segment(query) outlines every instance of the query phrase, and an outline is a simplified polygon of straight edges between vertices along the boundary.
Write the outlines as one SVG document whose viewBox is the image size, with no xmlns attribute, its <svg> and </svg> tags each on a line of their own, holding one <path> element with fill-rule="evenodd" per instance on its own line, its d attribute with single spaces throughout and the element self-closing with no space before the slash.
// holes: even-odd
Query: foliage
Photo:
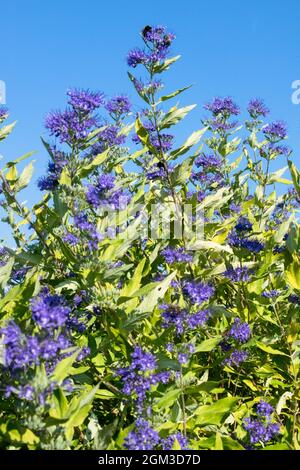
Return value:
<svg viewBox="0 0 300 470">
<path fill-rule="evenodd" d="M 31 208 L 20 202 L 20 192 L 29 185 L 33 170 L 31 162 L 19 174 L 18 167 L 31 153 L 6 164 L 0 173 L 3 220 L 10 225 L 15 247 L 1 246 L 0 276 L 1 348 L 0 443 L 2 449 L 249 449 L 299 449 L 299 374 L 300 234 L 297 215 L 300 199 L 300 174 L 292 160 L 291 151 L 282 143 L 287 134 L 285 124 L 280 121 L 265 123 L 268 110 L 261 100 L 252 100 L 248 106 L 249 118 L 242 127 L 235 120 L 240 110 L 230 97 L 216 98 L 205 106 L 204 126 L 178 145 L 170 131 L 195 107 L 174 105 L 168 109 L 167 104 L 189 87 L 163 95 L 161 77 L 180 57 L 168 58 L 175 37 L 164 28 L 146 26 L 141 33 L 145 48 L 132 50 L 127 57 L 130 68 L 143 67 L 146 77 L 142 80 L 130 73 L 129 77 L 143 103 L 140 111 L 134 117 L 128 97 L 122 95 L 107 100 L 103 94 L 84 90 L 69 90 L 67 110 L 48 114 L 46 126 L 55 142 L 43 141 L 50 158 L 47 175 L 37 183 L 44 194 L 40 202 Z M 160 219 L 152 216 L 152 232 L 143 218 L 154 207 L 172 207 L 170 237 L 160 236 L 167 223 L 166 214 Z M 0 112 L 0 140 L 7 138 L 15 124 L 4 124 L 9 112 L 3 108 Z M 273 160 L 287 158 L 287 165 L 280 170 L 272 171 Z M 181 216 L 184 203 L 193 209 L 191 218 Z M 176 236 L 176 225 L 183 223 L 183 237 Z M 288 192 L 278 193 L 277 184 L 288 186 Z M 138 148 L 133 151 L 125 139 L 131 139 Z M 106 117 L 98 118 L 99 107 L 106 112 Z M 289 167 L 291 179 L 284 176 Z M 116 213 L 119 227 L 114 226 Z"/>
</svg>

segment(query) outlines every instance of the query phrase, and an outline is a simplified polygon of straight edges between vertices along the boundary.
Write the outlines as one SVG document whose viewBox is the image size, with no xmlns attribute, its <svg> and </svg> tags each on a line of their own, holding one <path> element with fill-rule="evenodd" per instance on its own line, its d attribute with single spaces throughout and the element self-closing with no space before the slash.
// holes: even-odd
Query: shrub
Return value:
<svg viewBox="0 0 300 470">
<path fill-rule="evenodd" d="M 140 34 L 145 48 L 130 51 L 127 58 L 129 68 L 144 70 L 144 79 L 128 74 L 143 104 L 136 116 L 127 96 L 119 95 L 108 100 L 102 92 L 74 89 L 67 91 L 67 109 L 49 113 L 45 125 L 51 137 L 51 143 L 43 141 L 50 158 L 47 173 L 37 184 L 43 195 L 40 202 L 29 208 L 19 201 L 19 193 L 29 184 L 33 170 L 32 162 L 19 173 L 17 167 L 28 155 L 6 164 L 0 174 L 3 220 L 9 224 L 15 243 L 13 248 L 2 245 L 0 253 L 2 382 L 0 404 L 0 447 L 10 449 L 260 449 L 299 449 L 299 370 L 300 234 L 297 216 L 300 198 L 300 175 L 284 142 L 287 137 L 286 125 L 282 121 L 266 122 L 269 111 L 261 99 L 251 100 L 248 107 L 249 116 L 242 127 L 237 121 L 240 109 L 231 97 L 218 97 L 206 104 L 203 127 L 178 145 L 173 129 L 195 106 L 165 108 L 167 103 L 185 91 L 188 87 L 163 95 L 161 77 L 180 57 L 169 57 L 175 36 L 161 26 L 146 26 Z M 5 124 L 9 111 L 0 108 L 0 140 L 7 138 L 15 124 Z M 271 168 L 276 159 L 287 159 L 288 166 L 276 171 Z M 291 189 L 285 192 L 276 190 L 278 183 Z M 289 166 L 292 180 L 282 177 Z"/>
</svg>

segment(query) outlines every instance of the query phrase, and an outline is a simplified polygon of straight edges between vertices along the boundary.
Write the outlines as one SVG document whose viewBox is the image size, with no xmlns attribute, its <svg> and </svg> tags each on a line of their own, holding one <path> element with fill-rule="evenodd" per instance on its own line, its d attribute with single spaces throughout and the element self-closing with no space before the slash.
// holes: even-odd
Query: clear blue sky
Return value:
<svg viewBox="0 0 300 470">
<path fill-rule="evenodd" d="M 18 119 L 17 128 L 7 142 L 1 145 L 0 152 L 6 161 L 17 157 L 30 150 L 37 150 L 35 179 L 45 171 L 47 158 L 39 139 L 43 132 L 43 119 L 48 110 L 65 106 L 64 93 L 69 86 L 87 87 L 103 91 L 108 95 L 120 92 L 128 93 L 140 105 L 126 76 L 127 67 L 125 59 L 128 50 L 140 44 L 138 33 L 145 24 L 165 24 L 178 36 L 173 47 L 174 54 L 181 53 L 182 57 L 167 76 L 168 92 L 191 83 L 196 85 L 181 98 L 181 104 L 199 103 L 197 107 L 180 127 L 179 132 L 182 139 L 200 126 L 200 119 L 203 115 L 202 104 L 215 95 L 232 95 L 241 106 L 245 107 L 250 97 L 263 97 L 272 111 L 271 119 L 284 119 L 288 125 L 291 145 L 294 150 L 294 159 L 299 165 L 300 139 L 300 106 L 291 103 L 291 83 L 300 78 L 300 28 L 299 24 L 300 4 L 299 0 L 263 0 L 241 1 L 165 0 L 146 2 L 139 1 L 55 0 L 42 1 L 34 0 L 12 0 L 1 4 L 1 46 L 0 79 L 7 83 L 7 105 L 10 109 L 12 119 Z M 30 191 L 25 191 L 23 198 L 33 201 L 37 201 L 38 191 L 34 183 Z M 0 238 L 6 235 L 2 225 Z"/>
</svg>

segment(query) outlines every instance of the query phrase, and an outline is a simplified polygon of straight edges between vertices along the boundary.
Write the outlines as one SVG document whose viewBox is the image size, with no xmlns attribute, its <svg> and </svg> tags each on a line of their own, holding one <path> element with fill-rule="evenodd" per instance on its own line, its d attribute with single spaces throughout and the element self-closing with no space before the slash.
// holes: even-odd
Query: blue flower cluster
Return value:
<svg viewBox="0 0 300 470">
<path fill-rule="evenodd" d="M 131 110 L 132 105 L 128 97 L 123 95 L 117 95 L 106 102 L 105 107 L 106 109 L 115 120 L 119 120 L 122 116 L 127 115 Z"/>
<path fill-rule="evenodd" d="M 243 237 L 239 234 L 235 233 L 237 232 L 232 231 L 229 235 L 228 237 L 228 241 L 229 245 L 236 248 L 245 249 L 249 251 L 250 252 L 257 254 L 261 252 L 264 248 L 265 247 L 264 243 L 263 243 L 256 239 Z"/>
<path fill-rule="evenodd" d="M 246 217 L 242 216 L 238 219 L 238 220 L 235 226 L 235 230 L 238 232 L 247 232 L 251 231 L 253 226 L 252 224 Z"/>
<path fill-rule="evenodd" d="M 96 208 L 100 207 L 100 206 L 108 208 L 117 209 L 124 209 L 128 201 L 128 196 L 124 193 L 122 189 L 115 189 L 115 177 L 111 175 L 106 174 L 102 174 L 96 180 L 95 184 L 88 186 L 86 196 L 87 202 Z"/>
<path fill-rule="evenodd" d="M 212 102 L 208 103 L 203 107 L 208 110 L 215 116 L 220 116 L 228 118 L 232 115 L 237 115 L 240 113 L 240 109 L 238 105 L 235 103 L 231 97 L 227 97 L 223 98 L 219 97 L 216 97 Z"/>
<path fill-rule="evenodd" d="M 148 68 L 152 67 L 158 62 L 165 59 L 169 53 L 170 47 L 172 43 L 175 38 L 174 34 L 168 32 L 164 26 L 145 26 L 141 33 L 143 39 L 147 47 L 147 50 L 137 48 L 130 51 L 127 57 L 127 62 L 129 66 L 135 68 L 137 65 L 142 64 Z"/>
<path fill-rule="evenodd" d="M 227 334 L 228 337 L 233 339 L 239 343 L 242 344 L 248 341 L 251 335 L 251 331 L 249 325 L 245 322 L 241 322 L 240 318 L 236 318 L 235 317 L 234 322 L 229 331 Z"/>
<path fill-rule="evenodd" d="M 67 92 L 68 100 L 68 104 L 70 104 L 73 109 L 80 113 L 84 114 L 88 114 L 94 111 L 101 106 L 103 106 L 105 102 L 104 95 L 102 92 L 93 92 L 89 90 L 77 89 L 69 89 Z"/>
<path fill-rule="evenodd" d="M 262 117 L 266 117 L 268 113 L 269 115 L 270 110 L 267 107 L 262 99 L 258 98 L 253 98 L 255 99 L 250 100 L 247 109 L 251 117 L 256 120 L 257 118 Z"/>
<path fill-rule="evenodd" d="M 89 220 L 87 213 L 81 212 L 74 216 L 74 228 L 79 231 L 80 238 L 76 235 L 70 232 L 67 233 L 64 237 L 64 241 L 72 245 L 76 245 L 80 242 L 85 242 L 88 250 L 93 251 L 98 249 L 99 242 L 104 238 L 98 231 L 96 226 L 91 222 Z"/>
<path fill-rule="evenodd" d="M 0 246 L 0 267 L 4 266 L 7 263 L 8 259 L 8 254 L 6 249 L 4 248 L 6 247 Z"/>
<path fill-rule="evenodd" d="M 237 349 L 236 346 L 246 343 L 250 339 L 252 332 L 247 322 L 241 322 L 240 318 L 236 317 L 234 320 L 233 324 L 229 330 L 225 335 L 224 340 L 220 343 L 221 349 L 225 352 L 229 352 L 229 355 L 223 360 L 223 364 L 225 364 L 233 367 L 238 366 L 248 359 L 249 353 L 245 350 Z"/>
<path fill-rule="evenodd" d="M 225 364 L 233 367 L 235 366 L 239 366 L 248 359 L 249 355 L 249 354 L 247 351 L 243 350 L 235 350 L 230 353 L 230 355 L 222 362 Z"/>
<path fill-rule="evenodd" d="M 229 120 L 231 116 L 237 115 L 240 113 L 240 109 L 230 96 L 225 98 L 217 97 L 212 102 L 205 104 L 204 108 L 212 113 L 213 117 L 214 118 L 204 121 L 205 125 L 208 125 L 212 131 L 215 131 L 221 134 L 225 133 L 236 127 L 237 123 L 236 121 L 230 122 Z"/>
<path fill-rule="evenodd" d="M 160 440 L 159 434 L 152 428 L 149 422 L 142 418 L 138 418 L 135 423 L 135 429 L 129 433 L 124 442 L 124 447 L 128 450 L 152 450 L 156 448 L 159 444 Z"/>
<path fill-rule="evenodd" d="M 273 299 L 279 296 L 277 295 L 280 295 L 280 292 L 277 290 L 273 289 L 269 291 L 266 291 L 262 292 L 262 297 L 266 298 Z"/>
<path fill-rule="evenodd" d="M 165 260 L 168 264 L 181 263 L 188 263 L 193 261 L 193 256 L 185 251 L 186 250 L 182 247 L 177 248 L 167 247 L 161 251 L 161 253 L 165 259 Z"/>
<path fill-rule="evenodd" d="M 33 299 L 31 303 L 31 307 L 32 317 L 36 324 L 42 328 L 47 330 L 51 330 L 55 328 L 58 328 L 66 324 L 69 315 L 72 309 L 66 305 L 64 298 L 58 295 L 53 295 L 47 292 L 45 294 L 40 296 Z"/>
<path fill-rule="evenodd" d="M 219 169 L 222 163 L 222 161 L 220 157 L 214 154 L 208 155 L 204 153 L 195 159 L 195 165 L 198 167 L 202 167 L 206 169 Z"/>
<path fill-rule="evenodd" d="M 64 297 L 50 294 L 48 289 L 44 289 L 38 297 L 34 298 L 31 302 L 31 310 L 34 326 L 38 327 L 38 332 L 31 335 L 25 335 L 17 324 L 12 321 L 0 330 L 3 337 L 4 351 L 4 373 L 3 382 L 8 381 L 5 394 L 9 397 L 12 393 L 23 399 L 30 400 L 35 396 L 40 404 L 43 404 L 48 394 L 52 391 L 55 384 L 49 382 L 42 391 L 40 389 L 38 395 L 32 385 L 28 383 L 35 366 L 44 364 L 47 373 L 50 377 L 55 365 L 63 358 L 71 353 L 66 351 L 73 346 L 72 337 L 72 329 L 70 326 L 70 322 L 74 321 L 71 314 L 71 308 L 67 306 Z M 84 347 L 78 355 L 77 360 L 79 361 L 85 358 L 89 353 L 89 348 Z M 73 324 L 78 328 L 78 321 Z"/>
<path fill-rule="evenodd" d="M 8 108 L 4 106 L 0 106 L 0 123 L 7 118 L 9 113 L 8 112 Z"/>
<path fill-rule="evenodd" d="M 272 142 L 268 142 L 268 143 L 262 146 L 259 151 L 261 156 L 265 158 L 268 158 L 273 159 L 277 156 L 289 156 L 291 152 L 291 148 L 285 145 L 276 145 L 276 144 Z"/>
<path fill-rule="evenodd" d="M 271 419 L 274 412 L 274 408 L 269 404 L 263 400 L 261 400 L 256 409 L 257 419 L 250 418 L 246 418 L 243 423 L 244 429 L 249 433 L 250 443 L 255 444 L 259 442 L 265 443 L 271 440 L 279 434 L 280 428 L 279 424 Z"/>
<path fill-rule="evenodd" d="M 150 120 L 143 120 L 142 123 L 148 134 L 150 143 L 154 148 L 163 153 L 168 152 L 172 149 L 174 139 L 174 135 L 163 133 L 157 133 L 156 125 Z M 132 140 L 136 145 L 141 143 L 139 136 L 137 134 L 133 134 Z"/>
<path fill-rule="evenodd" d="M 253 253 L 258 253 L 262 251 L 265 247 L 264 243 L 260 242 L 258 239 L 251 237 L 251 235 L 252 225 L 248 219 L 244 217 L 240 217 L 236 224 L 234 229 L 229 233 L 228 237 L 228 241 L 229 245 L 236 248 L 245 249 Z"/>
<path fill-rule="evenodd" d="M 199 311 L 195 313 L 190 313 L 186 310 L 179 307 L 175 305 L 165 304 L 161 304 L 160 307 L 162 310 L 162 327 L 167 328 L 174 327 L 177 335 L 181 335 L 185 332 L 189 330 L 193 330 L 204 325 L 209 319 L 211 315 L 209 309 L 204 309 Z"/>
<path fill-rule="evenodd" d="M 276 121 L 267 125 L 263 128 L 263 132 L 268 140 L 271 142 L 275 143 L 286 138 L 287 136 L 287 129 L 286 124 L 282 121 Z"/>
<path fill-rule="evenodd" d="M 158 432 L 153 429 L 150 423 L 146 420 L 142 418 L 138 418 L 135 423 L 135 429 L 132 431 L 130 431 L 124 442 L 124 447 L 128 450 L 153 450 L 157 449 L 168 450 L 172 450 L 176 439 L 182 450 L 188 450 L 188 442 L 186 437 L 180 433 L 176 433 L 171 435 L 166 438 L 160 438 Z"/>
<path fill-rule="evenodd" d="M 57 137 L 62 143 L 67 142 L 65 143 L 79 142 L 83 141 L 92 130 L 92 129 L 96 127 L 98 123 L 96 117 L 92 116 L 91 117 L 87 116 L 83 119 L 78 112 L 74 109 L 67 109 L 63 111 L 55 111 L 48 114 L 46 118 L 45 125 L 46 129 L 48 129 L 51 135 Z"/>
<path fill-rule="evenodd" d="M 246 267 L 239 267 L 235 268 L 231 267 L 229 268 L 223 272 L 223 276 L 229 279 L 234 282 L 245 282 L 249 280 L 250 278 L 250 272 L 248 268 Z"/>
<path fill-rule="evenodd" d="M 156 357 L 152 354 L 144 351 L 137 345 L 131 355 L 131 364 L 124 368 L 120 368 L 115 372 L 123 380 L 123 393 L 126 395 L 135 397 L 135 406 L 137 412 L 140 416 L 145 407 L 145 401 L 147 397 L 147 393 L 150 389 L 152 385 L 155 385 L 161 382 L 166 384 L 169 380 L 171 375 L 169 371 L 155 372 L 157 365 Z"/>
<path fill-rule="evenodd" d="M 192 304 L 201 304 L 206 301 L 207 301 L 213 296 L 214 292 L 214 288 L 211 286 L 202 282 L 194 281 L 186 281 L 184 284 L 183 289 L 183 293 L 188 299 Z"/>
<path fill-rule="evenodd" d="M 38 181 L 38 186 L 40 190 L 53 191 L 58 187 L 61 174 L 64 167 L 67 163 L 67 155 L 63 152 L 56 150 L 56 147 L 51 147 L 51 155 L 53 160 L 48 163 L 47 176 L 41 177 Z"/>
</svg>

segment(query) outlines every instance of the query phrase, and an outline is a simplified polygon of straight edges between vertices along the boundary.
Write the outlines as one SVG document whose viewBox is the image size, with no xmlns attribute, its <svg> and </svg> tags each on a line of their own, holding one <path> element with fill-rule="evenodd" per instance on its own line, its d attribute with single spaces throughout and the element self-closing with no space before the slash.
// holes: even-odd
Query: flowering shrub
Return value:
<svg viewBox="0 0 300 470">
<path fill-rule="evenodd" d="M 142 104 L 135 116 L 128 96 L 119 95 L 108 99 L 102 92 L 74 89 L 67 91 L 67 109 L 48 114 L 45 125 L 50 135 L 49 142 L 43 141 L 50 158 L 46 174 L 38 182 L 42 200 L 30 208 L 20 201 L 19 193 L 29 184 L 33 171 L 32 162 L 19 173 L 17 168 L 30 154 L 6 164 L 0 174 L 3 221 L 9 224 L 15 243 L 13 248 L 0 245 L 1 376 L 0 415 L 0 446 L 6 449 L 267 449 L 299 449 L 300 235 L 297 215 L 300 199 L 300 174 L 293 162 L 291 151 L 284 143 L 287 137 L 286 125 L 282 121 L 266 122 L 269 110 L 261 99 L 250 100 L 248 118 L 243 125 L 237 121 L 241 110 L 231 97 L 215 98 L 204 106 L 203 127 L 178 145 L 173 128 L 195 107 L 174 105 L 169 110 L 166 104 L 189 87 L 164 95 L 161 77 L 179 57 L 169 58 L 175 36 L 161 26 L 146 26 L 141 33 L 142 47 L 128 52 L 127 63 L 134 73 L 128 74 Z M 15 126 L 6 122 L 9 110 L 0 107 L 0 140 L 5 139 Z M 153 206 L 172 208 L 168 220 L 166 212 L 161 219 L 150 211 Z M 272 167 L 274 159 L 287 159 L 287 166 L 275 172 Z M 168 221 L 170 229 L 169 237 L 160 236 Z M 144 217 L 151 212 L 151 231 Z M 181 210 L 185 205 L 190 208 L 190 218 Z M 278 192 L 278 183 L 289 189 Z M 179 221 L 183 229 L 180 237 L 177 232 Z M 289 169 L 291 178 L 283 175 Z"/>
</svg>

